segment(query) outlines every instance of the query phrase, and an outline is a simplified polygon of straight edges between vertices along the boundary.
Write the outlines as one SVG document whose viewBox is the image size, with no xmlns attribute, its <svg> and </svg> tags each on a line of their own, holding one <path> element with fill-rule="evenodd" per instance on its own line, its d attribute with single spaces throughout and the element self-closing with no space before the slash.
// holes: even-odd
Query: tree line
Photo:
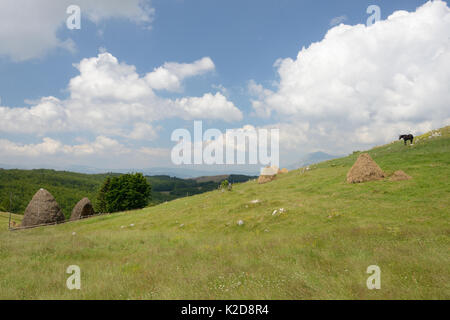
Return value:
<svg viewBox="0 0 450 320">
<path fill-rule="evenodd" d="M 131 174 L 135 178 L 127 177 L 119 179 L 123 174 L 114 173 L 96 174 L 86 174 L 64 171 L 58 171 L 45 169 L 31 170 L 24 170 L 14 169 L 10 170 L 0 169 L 0 211 L 23 214 L 27 205 L 35 193 L 41 188 L 47 189 L 56 199 L 66 217 L 70 217 L 71 212 L 76 203 L 83 198 L 88 196 L 97 212 L 107 212 L 113 210 L 129 210 L 124 208 L 134 209 L 138 206 L 149 206 L 183 197 L 197 194 L 217 189 L 220 182 L 198 182 L 192 179 L 184 179 L 162 175 L 154 176 L 144 176 L 140 174 Z M 230 175 L 227 180 L 233 183 L 244 182 L 255 177 L 240 175 Z M 127 186 L 136 187 L 138 191 L 125 192 Z M 105 184 L 108 180 L 112 190 L 106 193 Z M 148 190 L 143 186 L 143 180 L 147 181 L 149 185 Z M 117 201 L 111 200 L 117 195 Z M 137 194 L 143 194 L 142 198 Z M 144 202 L 143 198 L 148 199 Z"/>
</svg>

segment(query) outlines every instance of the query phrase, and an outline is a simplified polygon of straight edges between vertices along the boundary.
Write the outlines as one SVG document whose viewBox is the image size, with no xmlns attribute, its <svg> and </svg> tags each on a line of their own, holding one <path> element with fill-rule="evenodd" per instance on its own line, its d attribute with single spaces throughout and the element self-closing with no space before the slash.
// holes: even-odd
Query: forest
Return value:
<svg viewBox="0 0 450 320">
<path fill-rule="evenodd" d="M 16 169 L 10 170 L 0 169 L 0 211 L 22 214 L 34 194 L 41 188 L 47 189 L 56 199 L 66 217 L 69 217 L 72 209 L 76 203 L 84 197 L 88 197 L 96 209 L 98 192 L 107 177 L 116 177 L 122 175 L 117 173 L 93 174 L 86 174 L 64 171 L 58 171 L 45 169 L 27 170 L 22 170 Z M 150 206 L 163 202 L 172 200 L 182 197 L 190 196 L 217 189 L 220 183 L 214 181 L 198 182 L 194 179 L 183 179 L 162 175 L 145 177 L 151 186 L 151 197 Z M 231 175 L 226 178 L 229 182 L 234 183 L 245 182 L 256 177 L 241 175 Z"/>
</svg>

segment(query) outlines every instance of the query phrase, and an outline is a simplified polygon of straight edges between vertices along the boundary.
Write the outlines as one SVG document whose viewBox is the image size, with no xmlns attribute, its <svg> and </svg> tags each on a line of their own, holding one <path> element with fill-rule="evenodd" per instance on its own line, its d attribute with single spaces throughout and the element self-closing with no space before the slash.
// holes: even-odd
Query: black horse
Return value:
<svg viewBox="0 0 450 320">
<path fill-rule="evenodd" d="M 408 139 L 411 143 L 412 144 L 413 144 L 414 136 L 412 134 L 408 134 L 406 135 L 401 135 L 399 136 L 399 140 L 403 139 L 406 146 Z"/>
</svg>

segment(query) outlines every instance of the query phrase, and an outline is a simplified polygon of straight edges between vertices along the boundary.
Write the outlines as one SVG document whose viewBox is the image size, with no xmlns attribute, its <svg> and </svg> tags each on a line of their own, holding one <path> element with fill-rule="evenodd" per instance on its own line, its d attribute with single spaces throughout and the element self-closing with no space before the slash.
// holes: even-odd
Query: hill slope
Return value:
<svg viewBox="0 0 450 320">
<path fill-rule="evenodd" d="M 93 218 L 57 226 L 10 232 L 0 229 L 0 298 L 109 299 L 414 299 L 450 299 L 450 293 L 450 240 L 449 208 L 450 202 L 450 127 L 441 129 L 442 137 L 424 138 L 411 147 L 398 142 L 372 149 L 368 152 L 388 175 L 401 168 L 414 179 L 395 183 L 387 180 L 352 185 L 345 183 L 345 175 L 359 154 L 321 163 L 302 174 L 300 170 L 293 171 L 268 184 L 259 185 L 252 181 L 234 186 L 231 192 L 214 191 L 141 210 Z M 70 291 L 64 286 L 68 276 L 65 272 L 69 265 L 79 265 L 82 273 L 82 289 Z M 368 290 L 366 268 L 377 264 L 381 269 L 381 290 Z M 273 210 L 283 208 L 285 212 L 272 215 Z M 237 220 L 243 220 L 245 225 L 237 226 Z"/>
</svg>

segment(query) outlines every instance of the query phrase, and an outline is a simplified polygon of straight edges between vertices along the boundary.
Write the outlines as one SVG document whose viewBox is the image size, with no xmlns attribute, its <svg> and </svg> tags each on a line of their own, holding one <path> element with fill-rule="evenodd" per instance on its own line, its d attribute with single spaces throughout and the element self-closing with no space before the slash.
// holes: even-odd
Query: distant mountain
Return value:
<svg viewBox="0 0 450 320">
<path fill-rule="evenodd" d="M 198 183 L 207 182 L 214 182 L 218 183 L 225 180 L 230 176 L 228 175 L 218 175 L 216 176 L 203 176 L 195 178 L 190 178 Z"/>
<path fill-rule="evenodd" d="M 338 158 L 343 156 L 341 155 L 332 155 L 324 152 L 318 151 L 320 152 L 315 152 L 308 154 L 304 157 L 295 163 L 291 164 L 287 169 L 292 170 L 304 167 L 310 165 L 333 159 Z"/>
<path fill-rule="evenodd" d="M 142 169 L 142 170 L 138 172 L 142 172 L 146 175 L 152 176 L 155 175 L 166 175 L 180 178 L 184 179 L 215 176 L 222 175 L 238 175 L 255 176 L 259 175 L 259 166 L 240 166 L 242 167 L 234 166 L 212 166 L 206 169 L 204 165 L 201 169 L 184 166 L 180 166 L 178 167 L 158 167 Z"/>
<path fill-rule="evenodd" d="M 101 169 L 95 167 L 79 165 L 73 165 L 66 168 L 67 172 L 68 171 L 79 173 L 90 174 L 101 174 L 106 173 L 113 172 L 124 173 L 114 170 L 112 170 L 114 171 Z"/>
<path fill-rule="evenodd" d="M 227 180 L 231 183 L 236 183 L 245 182 L 249 180 L 258 178 L 258 176 L 240 175 L 236 175 L 233 174 L 229 175 L 225 175 L 207 176 L 203 176 L 195 178 L 191 178 L 190 180 L 194 180 L 198 183 L 202 183 L 211 182 L 219 183 L 225 180 Z"/>
<path fill-rule="evenodd" d="M 60 166 L 38 165 L 27 166 L 23 165 L 16 165 L 0 164 L 0 169 L 38 170 L 40 169 L 64 171 L 86 174 L 104 174 L 113 172 L 116 173 L 122 173 L 141 172 L 147 176 L 167 176 L 185 179 L 194 178 L 204 176 L 228 175 L 232 174 L 253 176 L 259 174 L 259 166 L 216 166 L 197 168 L 193 166 L 163 167 L 139 168 L 126 168 L 102 169 L 95 167 L 79 165 Z"/>
</svg>

